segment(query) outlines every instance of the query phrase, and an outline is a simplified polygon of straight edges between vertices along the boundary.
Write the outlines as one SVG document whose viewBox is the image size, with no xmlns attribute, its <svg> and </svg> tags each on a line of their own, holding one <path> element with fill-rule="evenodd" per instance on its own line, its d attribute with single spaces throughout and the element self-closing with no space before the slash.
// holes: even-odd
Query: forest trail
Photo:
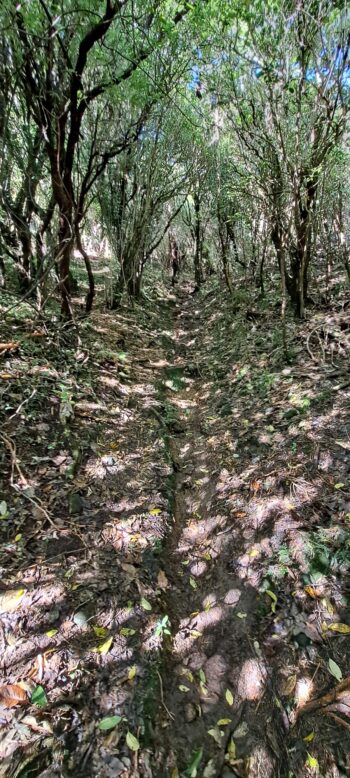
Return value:
<svg viewBox="0 0 350 778">
<path fill-rule="evenodd" d="M 173 638 L 171 650 L 165 658 L 163 676 L 164 709 L 171 712 L 171 721 L 163 719 L 160 775 L 171 775 L 177 765 L 199 771 L 199 765 L 207 765 L 207 775 L 234 775 L 225 759 L 229 754 L 236 768 L 243 768 L 244 758 L 252 754 L 252 742 L 263 744 L 266 734 L 260 732 L 261 709 L 256 717 L 253 707 L 248 718 L 243 715 L 243 702 L 248 699 L 259 702 L 266 680 L 266 667 L 254 650 L 254 626 L 256 619 L 257 595 L 252 586 L 244 587 L 244 576 L 236 574 L 241 568 L 240 558 L 243 554 L 242 527 L 232 522 L 232 506 L 227 506 L 220 493 L 220 474 L 210 422 L 214 421 L 210 382 L 205 381 L 205 354 L 202 341 L 204 329 L 197 300 L 189 294 L 178 293 L 174 316 L 174 335 L 168 357 L 170 364 L 166 370 L 167 412 L 171 419 L 169 434 L 169 448 L 174 475 L 172 484 L 173 519 L 174 525 L 164 548 L 167 574 L 171 584 L 166 600 L 166 611 L 170 616 Z M 266 752 L 260 750 L 259 760 L 261 767 L 264 756 L 273 765 Z M 253 758 L 251 765 L 251 775 L 257 774 Z M 237 755 L 234 732 L 241 752 Z"/>
<path fill-rule="evenodd" d="M 282 778 L 314 776 L 318 764 L 327 778 L 349 775 L 348 730 L 338 720 L 347 702 L 348 609 L 346 602 L 348 479 L 349 461 L 344 434 L 347 392 L 332 394 L 334 370 L 306 368 L 306 351 L 301 349 L 291 369 L 283 361 L 279 320 L 249 319 L 243 308 L 219 304 L 221 292 L 214 282 L 197 296 L 185 281 L 172 292 L 163 290 L 157 304 L 145 301 L 143 307 L 112 312 L 98 310 L 82 323 L 79 350 L 55 328 L 43 330 L 36 346 L 37 328 L 23 317 L 16 322 L 19 350 L 4 361 L 0 380 L 7 382 L 8 404 L 1 435 L 6 447 L 5 465 L 9 487 L 2 503 L 2 590 L 0 594 L 3 684 L 0 689 L 3 729 L 1 778 L 86 778 L 91 775 L 100 778 Z M 321 704 L 306 705 L 324 692 L 333 695 Z"/>
</svg>

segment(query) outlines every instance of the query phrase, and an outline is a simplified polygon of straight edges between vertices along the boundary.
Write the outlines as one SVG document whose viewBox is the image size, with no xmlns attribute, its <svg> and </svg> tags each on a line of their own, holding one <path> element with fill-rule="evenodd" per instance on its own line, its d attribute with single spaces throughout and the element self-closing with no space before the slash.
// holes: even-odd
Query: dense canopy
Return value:
<svg viewBox="0 0 350 778">
<path fill-rule="evenodd" d="M 88 778 L 274 778 L 341 777 L 350 774 L 349 588 L 350 500 L 349 418 L 350 296 L 350 6 L 338 0 L 2 0 L 0 14 L 0 637 L 2 646 L 0 774 L 3 778 Z"/>
</svg>

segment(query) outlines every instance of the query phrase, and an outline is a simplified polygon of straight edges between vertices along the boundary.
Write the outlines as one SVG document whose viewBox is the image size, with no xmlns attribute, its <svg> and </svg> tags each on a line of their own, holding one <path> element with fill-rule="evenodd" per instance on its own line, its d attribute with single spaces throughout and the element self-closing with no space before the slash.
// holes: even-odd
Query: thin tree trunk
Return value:
<svg viewBox="0 0 350 778">
<path fill-rule="evenodd" d="M 85 307 L 86 313 L 90 313 L 91 311 L 95 294 L 95 286 L 94 277 L 91 264 L 90 259 L 82 244 L 81 236 L 79 226 L 80 225 L 76 224 L 76 239 L 77 247 L 84 260 L 85 265 L 88 277 L 89 285 L 89 290 L 86 297 Z"/>
</svg>

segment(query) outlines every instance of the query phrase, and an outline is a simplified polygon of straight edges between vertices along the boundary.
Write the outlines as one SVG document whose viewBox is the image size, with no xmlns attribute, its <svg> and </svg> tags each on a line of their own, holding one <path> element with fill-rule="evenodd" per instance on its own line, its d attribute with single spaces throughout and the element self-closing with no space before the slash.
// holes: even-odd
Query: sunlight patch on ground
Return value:
<svg viewBox="0 0 350 778">
<path fill-rule="evenodd" d="M 213 627 L 221 622 L 224 616 L 224 609 L 220 606 L 215 606 L 207 610 L 197 613 L 192 617 L 187 617 L 182 620 L 179 626 L 179 630 L 174 637 L 173 652 L 178 655 L 183 655 L 184 651 L 188 652 L 196 640 L 200 635 L 204 631 Z"/>
<path fill-rule="evenodd" d="M 254 750 L 250 758 L 247 778 L 273 778 L 276 774 L 275 769 L 276 767 L 271 756 L 265 747 L 259 744 Z"/>
<path fill-rule="evenodd" d="M 314 684 L 312 680 L 308 677 L 303 677 L 297 680 L 294 695 L 295 702 L 298 709 L 303 707 L 311 698 L 313 693 L 314 688 Z"/>
<path fill-rule="evenodd" d="M 244 700 L 260 700 L 264 692 L 266 679 L 266 668 L 262 661 L 258 661 L 257 659 L 248 659 L 243 665 L 240 672 L 237 689 L 240 697 Z"/>
</svg>

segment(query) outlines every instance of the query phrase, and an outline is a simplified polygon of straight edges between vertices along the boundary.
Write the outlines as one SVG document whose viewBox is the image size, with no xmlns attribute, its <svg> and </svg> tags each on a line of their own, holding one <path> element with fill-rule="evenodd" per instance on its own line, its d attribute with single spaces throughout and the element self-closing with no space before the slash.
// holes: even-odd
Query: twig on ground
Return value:
<svg viewBox="0 0 350 778">
<path fill-rule="evenodd" d="M 16 470 L 22 482 L 25 486 L 28 486 L 28 482 L 21 469 L 18 463 L 15 444 L 8 436 L 3 433 L 0 433 L 0 437 L 3 441 L 10 452 L 11 458 L 11 472 L 10 481 L 12 488 L 14 488 L 16 492 L 22 496 L 30 502 L 43 513 L 50 524 L 56 531 L 58 529 L 45 508 L 41 505 L 40 501 L 29 496 L 26 492 L 21 490 L 15 482 L 14 479 L 15 470 Z"/>
<path fill-rule="evenodd" d="M 161 702 L 166 712 L 171 720 L 175 720 L 175 716 L 170 712 L 165 703 L 164 700 L 163 685 L 161 676 L 158 670 L 156 670 L 159 680 L 160 686 L 160 690 Z"/>
<path fill-rule="evenodd" d="M 14 418 L 20 411 L 23 407 L 25 405 L 30 402 L 30 401 L 35 395 L 37 391 L 38 390 L 34 389 L 29 397 L 23 400 L 17 408 L 15 412 L 6 420 L 6 424 Z"/>
</svg>

